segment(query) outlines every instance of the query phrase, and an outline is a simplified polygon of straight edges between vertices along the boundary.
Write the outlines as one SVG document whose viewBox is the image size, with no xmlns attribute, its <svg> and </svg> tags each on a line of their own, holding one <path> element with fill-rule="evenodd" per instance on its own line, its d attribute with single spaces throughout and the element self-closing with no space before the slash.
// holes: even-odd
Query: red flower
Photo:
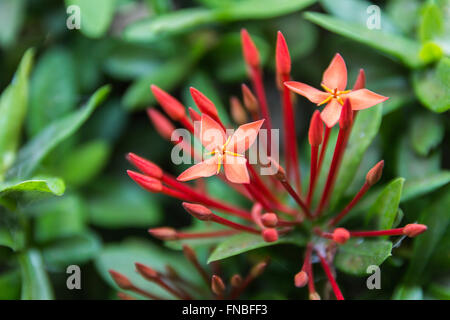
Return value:
<svg viewBox="0 0 450 320">
<path fill-rule="evenodd" d="M 264 121 L 260 120 L 242 125 L 236 130 L 232 136 L 227 137 L 225 132 L 217 122 L 207 115 L 203 114 L 201 118 L 200 140 L 203 146 L 209 151 L 208 155 L 213 156 L 189 168 L 176 178 L 180 181 L 187 181 L 203 177 L 209 177 L 219 173 L 223 163 L 226 178 L 231 182 L 236 183 L 249 183 L 250 180 L 246 165 L 247 160 L 243 154 L 237 152 L 244 152 L 253 144 Z"/>
<path fill-rule="evenodd" d="M 347 83 L 347 71 L 345 63 L 341 55 L 337 53 L 324 73 L 321 85 L 325 91 L 321 91 L 301 82 L 289 81 L 284 83 L 289 89 L 305 97 L 312 102 L 319 106 L 326 104 L 321 114 L 322 119 L 328 127 L 333 127 L 339 120 L 342 107 L 346 98 L 350 99 L 352 110 L 361 110 L 371 107 L 388 99 L 389 98 L 377 94 L 367 89 L 351 90 L 345 90 Z"/>
</svg>

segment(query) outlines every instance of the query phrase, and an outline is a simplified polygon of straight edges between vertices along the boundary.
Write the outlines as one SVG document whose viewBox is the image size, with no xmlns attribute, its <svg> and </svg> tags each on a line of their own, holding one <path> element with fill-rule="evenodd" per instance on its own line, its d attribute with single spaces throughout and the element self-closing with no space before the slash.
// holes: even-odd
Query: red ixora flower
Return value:
<svg viewBox="0 0 450 320">
<path fill-rule="evenodd" d="M 327 91 L 323 92 L 302 83 L 289 81 L 291 68 L 288 48 L 284 37 L 279 32 L 276 51 L 277 81 L 283 112 L 283 127 L 285 131 L 285 150 L 284 167 L 275 161 L 266 150 L 269 164 L 258 163 L 250 164 L 244 156 L 245 151 L 254 143 L 263 124 L 270 130 L 271 120 L 267 102 L 258 51 L 247 32 L 242 30 L 244 55 L 255 94 L 246 85 L 242 85 L 243 108 L 238 97 L 232 98 L 232 116 L 236 123 L 245 123 L 248 113 L 255 121 L 240 126 L 233 134 L 228 134 L 213 102 L 197 89 L 191 88 L 191 95 L 200 112 L 189 107 L 189 117 L 183 104 L 166 92 L 155 86 L 151 87 L 156 99 L 171 120 L 153 108 L 148 110 L 149 117 L 162 137 L 178 145 L 195 159 L 202 159 L 189 141 L 174 141 L 170 139 L 175 128 L 171 121 L 178 122 L 198 138 L 210 157 L 192 166 L 176 178 L 163 170 L 156 164 L 132 153 L 128 154 L 128 159 L 141 173 L 128 170 L 128 175 L 145 190 L 154 193 L 161 193 L 182 201 L 183 208 L 196 219 L 221 226 L 217 230 L 194 232 L 181 231 L 168 227 L 159 227 L 148 230 L 151 235 L 163 241 L 176 241 L 188 239 L 222 238 L 244 233 L 260 236 L 265 242 L 274 242 L 289 233 L 302 232 L 305 237 L 309 237 L 301 270 L 293 275 L 295 287 L 308 286 L 309 299 L 321 299 L 315 288 L 313 263 L 319 262 L 336 298 L 341 301 L 344 297 L 336 280 L 333 263 L 335 252 L 350 239 L 359 237 L 398 236 L 416 237 L 427 230 L 427 226 L 414 223 L 398 228 L 383 230 L 347 230 L 340 223 L 382 176 L 384 161 L 379 161 L 368 171 L 365 181 L 351 200 L 337 212 L 330 210 L 329 201 L 335 186 L 339 182 L 339 170 L 351 136 L 354 123 L 358 112 L 388 99 L 365 89 L 365 72 L 361 69 L 352 91 L 347 89 L 347 71 L 344 61 L 338 53 L 323 75 L 322 87 Z M 302 192 L 294 117 L 293 99 L 290 89 L 304 96 L 318 105 L 327 104 L 321 114 L 317 109 L 311 119 L 308 134 L 310 149 L 309 187 Z M 217 298 L 237 298 L 268 264 L 264 261 L 255 266 L 245 279 L 236 274 L 231 278 L 229 290 L 216 271 L 208 272 L 200 264 L 193 249 L 185 246 L 184 251 L 186 257 L 194 266 Z M 224 199 L 217 198 L 205 192 L 204 185 L 184 183 L 189 180 L 217 175 L 232 188 L 253 203 L 251 207 L 241 207 Z M 173 271 L 157 272 L 138 263 L 137 270 L 145 278 L 158 284 L 179 299 L 196 298 L 192 293 L 185 292 L 177 284 L 180 279 L 173 275 Z M 160 298 L 135 286 L 122 275 L 111 270 L 111 275 L 120 288 L 154 299 Z M 315 190 L 319 188 L 317 181 L 323 169 L 327 180 L 314 199 Z M 330 131 L 339 122 L 336 144 L 329 143 Z M 277 169 L 264 176 L 257 170 L 268 166 Z M 323 161 L 327 148 L 333 155 L 328 166 Z M 200 120 L 200 131 L 196 132 L 194 124 Z M 225 176 L 219 173 L 223 164 Z M 176 280 L 173 286 L 169 286 L 169 280 Z M 290 203 L 286 201 L 287 196 L 293 199 Z M 228 219 L 228 215 L 238 219 Z"/>
<path fill-rule="evenodd" d="M 345 61 L 338 52 L 334 57 L 330 64 L 323 74 L 321 85 L 325 91 L 321 91 L 304 83 L 293 81 L 288 81 L 284 83 L 290 90 L 303 96 L 319 106 L 327 104 L 321 113 L 322 119 L 328 127 L 333 127 L 339 120 L 343 104 L 345 99 L 350 99 L 352 110 L 362 110 L 371 107 L 388 99 L 388 97 L 383 96 L 364 88 L 356 90 L 346 90 L 347 84 L 347 71 Z"/>
<path fill-rule="evenodd" d="M 226 133 L 217 122 L 207 115 L 203 114 L 201 117 L 200 140 L 205 149 L 210 151 L 207 155 L 213 156 L 189 168 L 176 178 L 180 181 L 187 181 L 203 177 L 209 177 L 219 173 L 223 163 L 226 178 L 231 182 L 236 183 L 249 183 L 250 180 L 246 165 L 247 160 L 243 154 L 254 142 L 262 125 L 265 120 L 260 120 L 242 125 L 235 131 L 233 135 L 227 137 Z"/>
</svg>

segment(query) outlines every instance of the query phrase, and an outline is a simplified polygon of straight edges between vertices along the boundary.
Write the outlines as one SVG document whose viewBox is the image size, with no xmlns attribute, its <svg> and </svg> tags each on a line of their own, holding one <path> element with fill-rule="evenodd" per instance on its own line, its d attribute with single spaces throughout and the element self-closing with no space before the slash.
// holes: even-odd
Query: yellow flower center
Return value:
<svg viewBox="0 0 450 320">
<path fill-rule="evenodd" d="M 231 136 L 229 136 L 226 141 L 224 145 L 220 146 L 214 150 L 210 152 L 205 154 L 206 155 L 214 155 L 218 154 L 217 172 L 216 173 L 218 174 L 220 172 L 221 166 L 223 162 L 223 156 L 226 154 L 237 157 L 244 157 L 244 155 L 236 153 L 226 150 L 225 149 L 229 142 L 230 142 Z"/>
<path fill-rule="evenodd" d="M 344 103 L 344 102 L 341 96 L 342 94 L 346 94 L 350 92 L 351 92 L 351 90 L 339 91 L 337 88 L 331 89 L 326 86 L 322 83 L 321 85 L 323 89 L 329 93 L 330 95 L 324 100 L 317 105 L 320 106 L 327 103 L 332 99 L 337 99 L 337 100 L 342 106 Z"/>
</svg>

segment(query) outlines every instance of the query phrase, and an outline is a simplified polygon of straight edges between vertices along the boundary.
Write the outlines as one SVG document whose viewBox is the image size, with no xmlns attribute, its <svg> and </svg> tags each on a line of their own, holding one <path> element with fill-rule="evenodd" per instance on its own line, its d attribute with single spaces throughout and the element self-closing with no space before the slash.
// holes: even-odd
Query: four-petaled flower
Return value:
<svg viewBox="0 0 450 320">
<path fill-rule="evenodd" d="M 209 177 L 219 173 L 223 163 L 226 178 L 231 182 L 236 183 L 249 183 L 250 180 L 246 165 L 247 160 L 243 154 L 254 142 L 262 125 L 265 120 L 260 120 L 242 125 L 231 136 L 227 137 L 226 133 L 217 122 L 207 115 L 203 114 L 201 118 L 200 136 L 200 140 L 205 149 L 209 151 L 208 155 L 213 156 L 189 168 L 176 178 L 180 181 L 186 181 L 196 179 L 202 177 Z"/>
<path fill-rule="evenodd" d="M 371 107 L 388 99 L 388 97 L 382 96 L 367 89 L 349 90 L 345 90 L 347 85 L 347 71 L 345 63 L 341 55 L 337 53 L 324 73 L 321 85 L 325 91 L 321 91 L 301 82 L 289 81 L 284 83 L 289 89 L 305 97 L 319 106 L 327 104 L 321 113 L 321 118 L 329 128 L 333 127 L 339 120 L 343 104 L 345 99 L 350 99 L 351 105 L 353 110 L 361 110 Z"/>
</svg>

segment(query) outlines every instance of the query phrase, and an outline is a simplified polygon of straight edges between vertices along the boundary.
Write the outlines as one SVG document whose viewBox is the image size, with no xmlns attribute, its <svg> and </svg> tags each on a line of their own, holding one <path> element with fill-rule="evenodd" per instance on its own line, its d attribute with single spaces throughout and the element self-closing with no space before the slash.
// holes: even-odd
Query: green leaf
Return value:
<svg viewBox="0 0 450 320">
<path fill-rule="evenodd" d="M 429 1 L 424 4 L 421 10 L 418 32 L 420 40 L 423 42 L 428 40 L 432 40 L 436 37 L 440 36 L 444 31 L 444 18 L 438 5 L 433 1 Z"/>
<path fill-rule="evenodd" d="M 30 136 L 34 136 L 49 124 L 65 115 L 74 108 L 77 94 L 76 71 L 72 55 L 67 49 L 57 48 L 46 52 L 40 59 L 36 66 L 31 79 L 30 90 L 30 107 L 27 119 L 27 128 Z"/>
<path fill-rule="evenodd" d="M 291 235 L 280 237 L 278 241 L 274 242 L 265 242 L 261 235 L 250 234 L 246 233 L 242 233 L 231 237 L 219 244 L 212 253 L 208 259 L 207 263 L 212 263 L 210 262 L 221 260 L 253 250 L 265 247 L 281 244 L 291 244 L 299 246 L 303 246 L 306 244 L 306 240 L 303 236 L 299 235 Z"/>
<path fill-rule="evenodd" d="M 38 177 L 28 180 L 18 182 L 10 181 L 6 183 L 0 184 L 0 198 L 5 197 L 12 198 L 16 198 L 25 194 L 28 197 L 36 197 L 44 193 L 48 193 L 53 195 L 60 196 L 64 194 L 65 189 L 65 185 L 64 181 L 59 178 L 54 178 L 50 177 L 46 178 L 42 177 Z"/>
<path fill-rule="evenodd" d="M 402 284 L 395 289 L 392 299 L 395 300 L 422 300 L 423 298 L 423 291 L 421 287 L 419 286 L 410 286 L 404 285 Z"/>
<path fill-rule="evenodd" d="M 0 45 L 4 47 L 8 47 L 15 42 L 18 34 L 23 23 L 25 10 L 26 2 L 25 0 L 4 0 L 0 2 Z"/>
<path fill-rule="evenodd" d="M 28 97 L 29 75 L 31 71 L 34 55 L 34 51 L 30 49 L 24 55 L 11 84 L 5 89 L 0 98 L 0 181 L 2 180 L 3 174 L 13 163 L 15 159 L 16 153 L 20 140 L 22 126 L 27 109 Z"/>
<path fill-rule="evenodd" d="M 34 231 L 35 241 L 39 243 L 44 243 L 81 234 L 86 231 L 86 209 L 81 198 L 70 194 L 61 198 L 51 198 L 46 201 L 38 203 L 27 208 L 27 212 L 30 212 L 36 216 L 34 226 Z"/>
<path fill-rule="evenodd" d="M 372 206 L 367 215 L 366 221 L 370 221 L 372 219 L 376 219 L 376 226 L 378 230 L 382 230 L 391 229 L 394 223 L 399 208 L 398 207 L 400 202 L 403 186 L 405 179 L 401 178 L 396 178 L 385 187 Z"/>
<path fill-rule="evenodd" d="M 43 256 L 46 263 L 51 266 L 60 270 L 64 270 L 69 265 L 75 264 L 80 265 L 89 261 L 98 255 L 101 250 L 101 242 L 98 236 L 92 232 L 87 232 L 72 237 L 61 239 L 45 247 L 43 251 Z"/>
<path fill-rule="evenodd" d="M 369 109 L 358 112 L 344 155 L 339 172 L 336 185 L 335 186 L 331 200 L 331 207 L 334 207 L 353 181 L 364 155 L 369 146 L 377 135 L 381 124 L 383 106 L 380 104 Z"/>
<path fill-rule="evenodd" d="M 21 288 L 20 279 L 20 272 L 17 270 L 12 270 L 0 274 L 0 300 L 16 300 L 20 299 L 20 286 Z"/>
<path fill-rule="evenodd" d="M 101 140 L 95 140 L 84 144 L 71 151 L 70 157 L 66 157 L 62 162 L 58 171 L 67 183 L 68 184 L 75 187 L 84 185 L 89 182 L 98 175 L 100 171 L 104 168 L 107 163 L 111 150 L 109 144 Z"/>
<path fill-rule="evenodd" d="M 111 23 L 115 12 L 116 4 L 116 0 L 98 0 L 94 1 L 88 0 L 66 0 L 65 2 L 67 7 L 74 5 L 79 7 L 81 22 L 80 31 L 85 35 L 92 38 L 98 38 L 102 36 L 107 32 L 109 27 Z"/>
<path fill-rule="evenodd" d="M 411 126 L 410 141 L 415 151 L 419 154 L 423 156 L 427 156 L 431 150 L 437 146 L 441 143 L 444 136 L 445 130 L 444 126 L 440 118 L 437 116 L 428 113 L 419 115 L 413 118 Z"/>
<path fill-rule="evenodd" d="M 354 23 L 343 21 L 324 14 L 312 12 L 305 13 L 305 18 L 315 23 L 328 30 L 339 34 L 383 52 L 399 59 L 402 63 L 411 68 L 416 68 L 420 67 L 425 63 L 419 58 L 420 44 L 414 41 L 399 35 L 384 32 L 376 29 L 371 30 L 364 26 Z"/>
<path fill-rule="evenodd" d="M 422 104 L 431 111 L 438 113 L 442 113 L 450 109 L 450 58 L 444 56 L 434 68 L 425 70 L 418 70 L 413 73 L 412 79 L 414 91 Z"/>
<path fill-rule="evenodd" d="M 19 212 L 14 212 L 0 205 L 0 246 L 5 246 L 11 249 L 16 252 L 23 249 L 25 245 L 24 216 Z"/>
<path fill-rule="evenodd" d="M 405 184 L 401 200 L 402 202 L 410 200 L 428 193 L 433 191 L 449 183 L 450 181 L 450 171 L 440 171 L 438 173 L 421 178 L 417 179 L 408 179 Z"/>
<path fill-rule="evenodd" d="M 419 14 L 419 10 L 422 0 L 396 0 L 394 1 L 389 1 L 386 6 L 386 11 L 389 16 L 394 23 L 406 34 L 411 34 L 415 28 L 417 24 Z"/>
<path fill-rule="evenodd" d="M 21 178 L 29 176 L 38 166 L 43 159 L 59 144 L 76 132 L 98 106 L 107 96 L 110 90 L 109 86 L 104 86 L 96 91 L 83 108 L 72 113 L 48 126 L 38 135 L 30 141 L 20 150 L 16 163 L 8 172 L 8 177 L 12 178 L 16 177 Z"/>
<path fill-rule="evenodd" d="M 425 233 L 420 235 L 414 240 L 413 255 L 408 269 L 406 275 L 406 280 L 408 284 L 419 283 L 425 280 L 423 275 L 429 260 L 447 229 L 450 222 L 450 218 L 448 209 L 450 206 L 450 188 L 447 187 L 435 196 L 431 203 L 421 214 L 418 220 L 419 223 L 427 225 L 428 229 Z"/>
<path fill-rule="evenodd" d="M 168 299 L 174 298 L 159 286 L 142 278 L 135 270 L 135 262 L 142 263 L 158 271 L 163 272 L 166 265 L 171 265 L 182 277 L 187 279 L 191 282 L 199 284 L 202 280 L 198 275 L 193 268 L 184 258 L 181 254 L 172 252 L 161 248 L 147 241 L 129 240 L 119 244 L 110 244 L 105 247 L 95 260 L 95 264 L 98 271 L 104 280 L 117 290 L 119 289 L 113 281 L 108 271 L 112 269 L 125 275 L 137 286 L 154 294 Z"/>
<path fill-rule="evenodd" d="M 125 181 L 108 179 L 103 181 L 97 182 L 98 191 L 93 192 L 89 205 L 90 220 L 92 224 L 105 228 L 120 228 L 133 227 L 146 228 L 156 225 L 161 221 L 162 215 L 162 210 L 156 196 L 147 192 L 140 188 L 136 188 L 136 185 L 128 179 Z"/>
<path fill-rule="evenodd" d="M 49 300 L 53 299 L 53 292 L 45 268 L 41 254 L 37 249 L 30 249 L 29 250 L 19 255 L 19 260 L 21 268 L 22 284 L 21 299 L 26 300 Z"/>
<path fill-rule="evenodd" d="M 392 245 L 390 241 L 383 240 L 369 241 L 363 241 L 352 239 L 345 244 L 340 246 L 339 247 L 335 260 L 335 266 L 340 270 L 346 273 L 357 276 L 367 276 L 367 268 L 371 265 L 380 265 L 391 255 Z"/>
</svg>

